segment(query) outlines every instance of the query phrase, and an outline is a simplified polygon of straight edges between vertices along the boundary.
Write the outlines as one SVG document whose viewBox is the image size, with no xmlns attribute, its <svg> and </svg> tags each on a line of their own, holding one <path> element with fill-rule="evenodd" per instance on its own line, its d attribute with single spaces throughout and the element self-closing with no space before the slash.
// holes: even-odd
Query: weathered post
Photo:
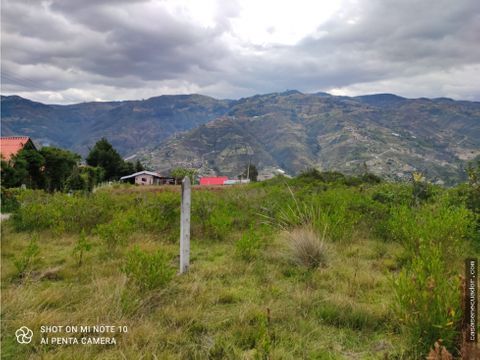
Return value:
<svg viewBox="0 0 480 360">
<path fill-rule="evenodd" d="M 180 247 L 180 274 L 187 272 L 189 267 L 190 243 L 190 222 L 191 200 L 191 184 L 190 179 L 187 175 L 182 182 L 181 212 Z"/>
</svg>

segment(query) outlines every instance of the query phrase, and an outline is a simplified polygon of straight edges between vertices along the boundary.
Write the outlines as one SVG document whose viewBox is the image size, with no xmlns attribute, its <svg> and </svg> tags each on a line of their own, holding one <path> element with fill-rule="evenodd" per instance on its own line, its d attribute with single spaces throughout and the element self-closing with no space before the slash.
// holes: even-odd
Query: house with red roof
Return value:
<svg viewBox="0 0 480 360">
<path fill-rule="evenodd" d="M 25 149 L 33 149 L 37 150 L 35 146 L 30 137 L 22 136 L 13 136 L 11 137 L 0 137 L 0 155 L 1 159 L 6 161 L 10 161 L 13 156 L 17 155 L 20 150 Z"/>
</svg>

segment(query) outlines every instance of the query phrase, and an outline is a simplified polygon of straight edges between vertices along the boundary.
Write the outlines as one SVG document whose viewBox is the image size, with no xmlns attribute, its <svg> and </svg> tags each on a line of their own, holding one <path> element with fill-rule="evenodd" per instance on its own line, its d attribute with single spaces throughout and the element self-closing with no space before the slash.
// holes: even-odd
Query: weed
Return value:
<svg viewBox="0 0 480 360">
<path fill-rule="evenodd" d="M 73 257 L 77 260 L 77 263 L 78 267 L 81 267 L 83 262 L 84 252 L 87 252 L 91 250 L 92 244 L 86 239 L 85 232 L 82 230 L 75 246 L 72 252 Z"/>
<path fill-rule="evenodd" d="M 236 254 L 241 258 L 246 261 L 250 261 L 254 259 L 258 256 L 259 251 L 263 244 L 259 235 L 252 227 L 249 231 L 243 233 L 240 239 L 236 241 L 235 246 Z"/>
<path fill-rule="evenodd" d="M 38 235 L 35 234 L 31 239 L 28 245 L 24 250 L 19 257 L 14 259 L 14 264 L 16 268 L 18 277 L 24 277 L 31 268 L 35 262 L 40 252 L 40 249 L 37 242 Z"/>
<path fill-rule="evenodd" d="M 125 264 L 122 269 L 132 283 L 133 283 L 141 290 L 152 290 L 166 285 L 171 279 L 175 271 L 168 263 L 168 259 L 165 253 L 159 250 L 153 253 L 147 253 L 136 246 L 127 254 Z"/>
</svg>

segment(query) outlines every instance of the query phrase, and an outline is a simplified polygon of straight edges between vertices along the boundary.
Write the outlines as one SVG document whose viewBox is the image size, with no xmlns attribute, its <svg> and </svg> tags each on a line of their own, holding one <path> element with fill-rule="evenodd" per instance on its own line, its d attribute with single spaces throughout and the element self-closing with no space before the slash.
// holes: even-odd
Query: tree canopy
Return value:
<svg viewBox="0 0 480 360">
<path fill-rule="evenodd" d="M 101 167 L 104 171 L 104 180 L 110 181 L 114 180 L 118 180 L 121 176 L 128 175 L 132 173 L 144 170 L 143 166 L 138 159 L 135 164 L 124 160 L 116 150 L 108 141 L 106 138 L 101 138 L 90 151 L 86 159 L 87 164 L 94 167 Z"/>
<path fill-rule="evenodd" d="M 126 171 L 124 161 L 120 155 L 106 139 L 104 137 L 98 141 L 90 151 L 86 159 L 87 164 L 94 167 L 100 167 L 104 169 L 105 173 L 105 180 L 116 180 Z"/>
</svg>

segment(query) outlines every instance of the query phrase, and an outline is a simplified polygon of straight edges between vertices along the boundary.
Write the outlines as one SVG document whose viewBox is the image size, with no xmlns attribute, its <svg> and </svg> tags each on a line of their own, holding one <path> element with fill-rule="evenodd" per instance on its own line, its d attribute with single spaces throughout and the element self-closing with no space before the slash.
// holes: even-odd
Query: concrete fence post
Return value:
<svg viewBox="0 0 480 360">
<path fill-rule="evenodd" d="M 188 271 L 189 266 L 190 250 L 190 224 L 191 202 L 191 183 L 190 179 L 187 175 L 182 182 L 181 210 L 180 249 L 180 273 L 182 274 Z"/>
</svg>

